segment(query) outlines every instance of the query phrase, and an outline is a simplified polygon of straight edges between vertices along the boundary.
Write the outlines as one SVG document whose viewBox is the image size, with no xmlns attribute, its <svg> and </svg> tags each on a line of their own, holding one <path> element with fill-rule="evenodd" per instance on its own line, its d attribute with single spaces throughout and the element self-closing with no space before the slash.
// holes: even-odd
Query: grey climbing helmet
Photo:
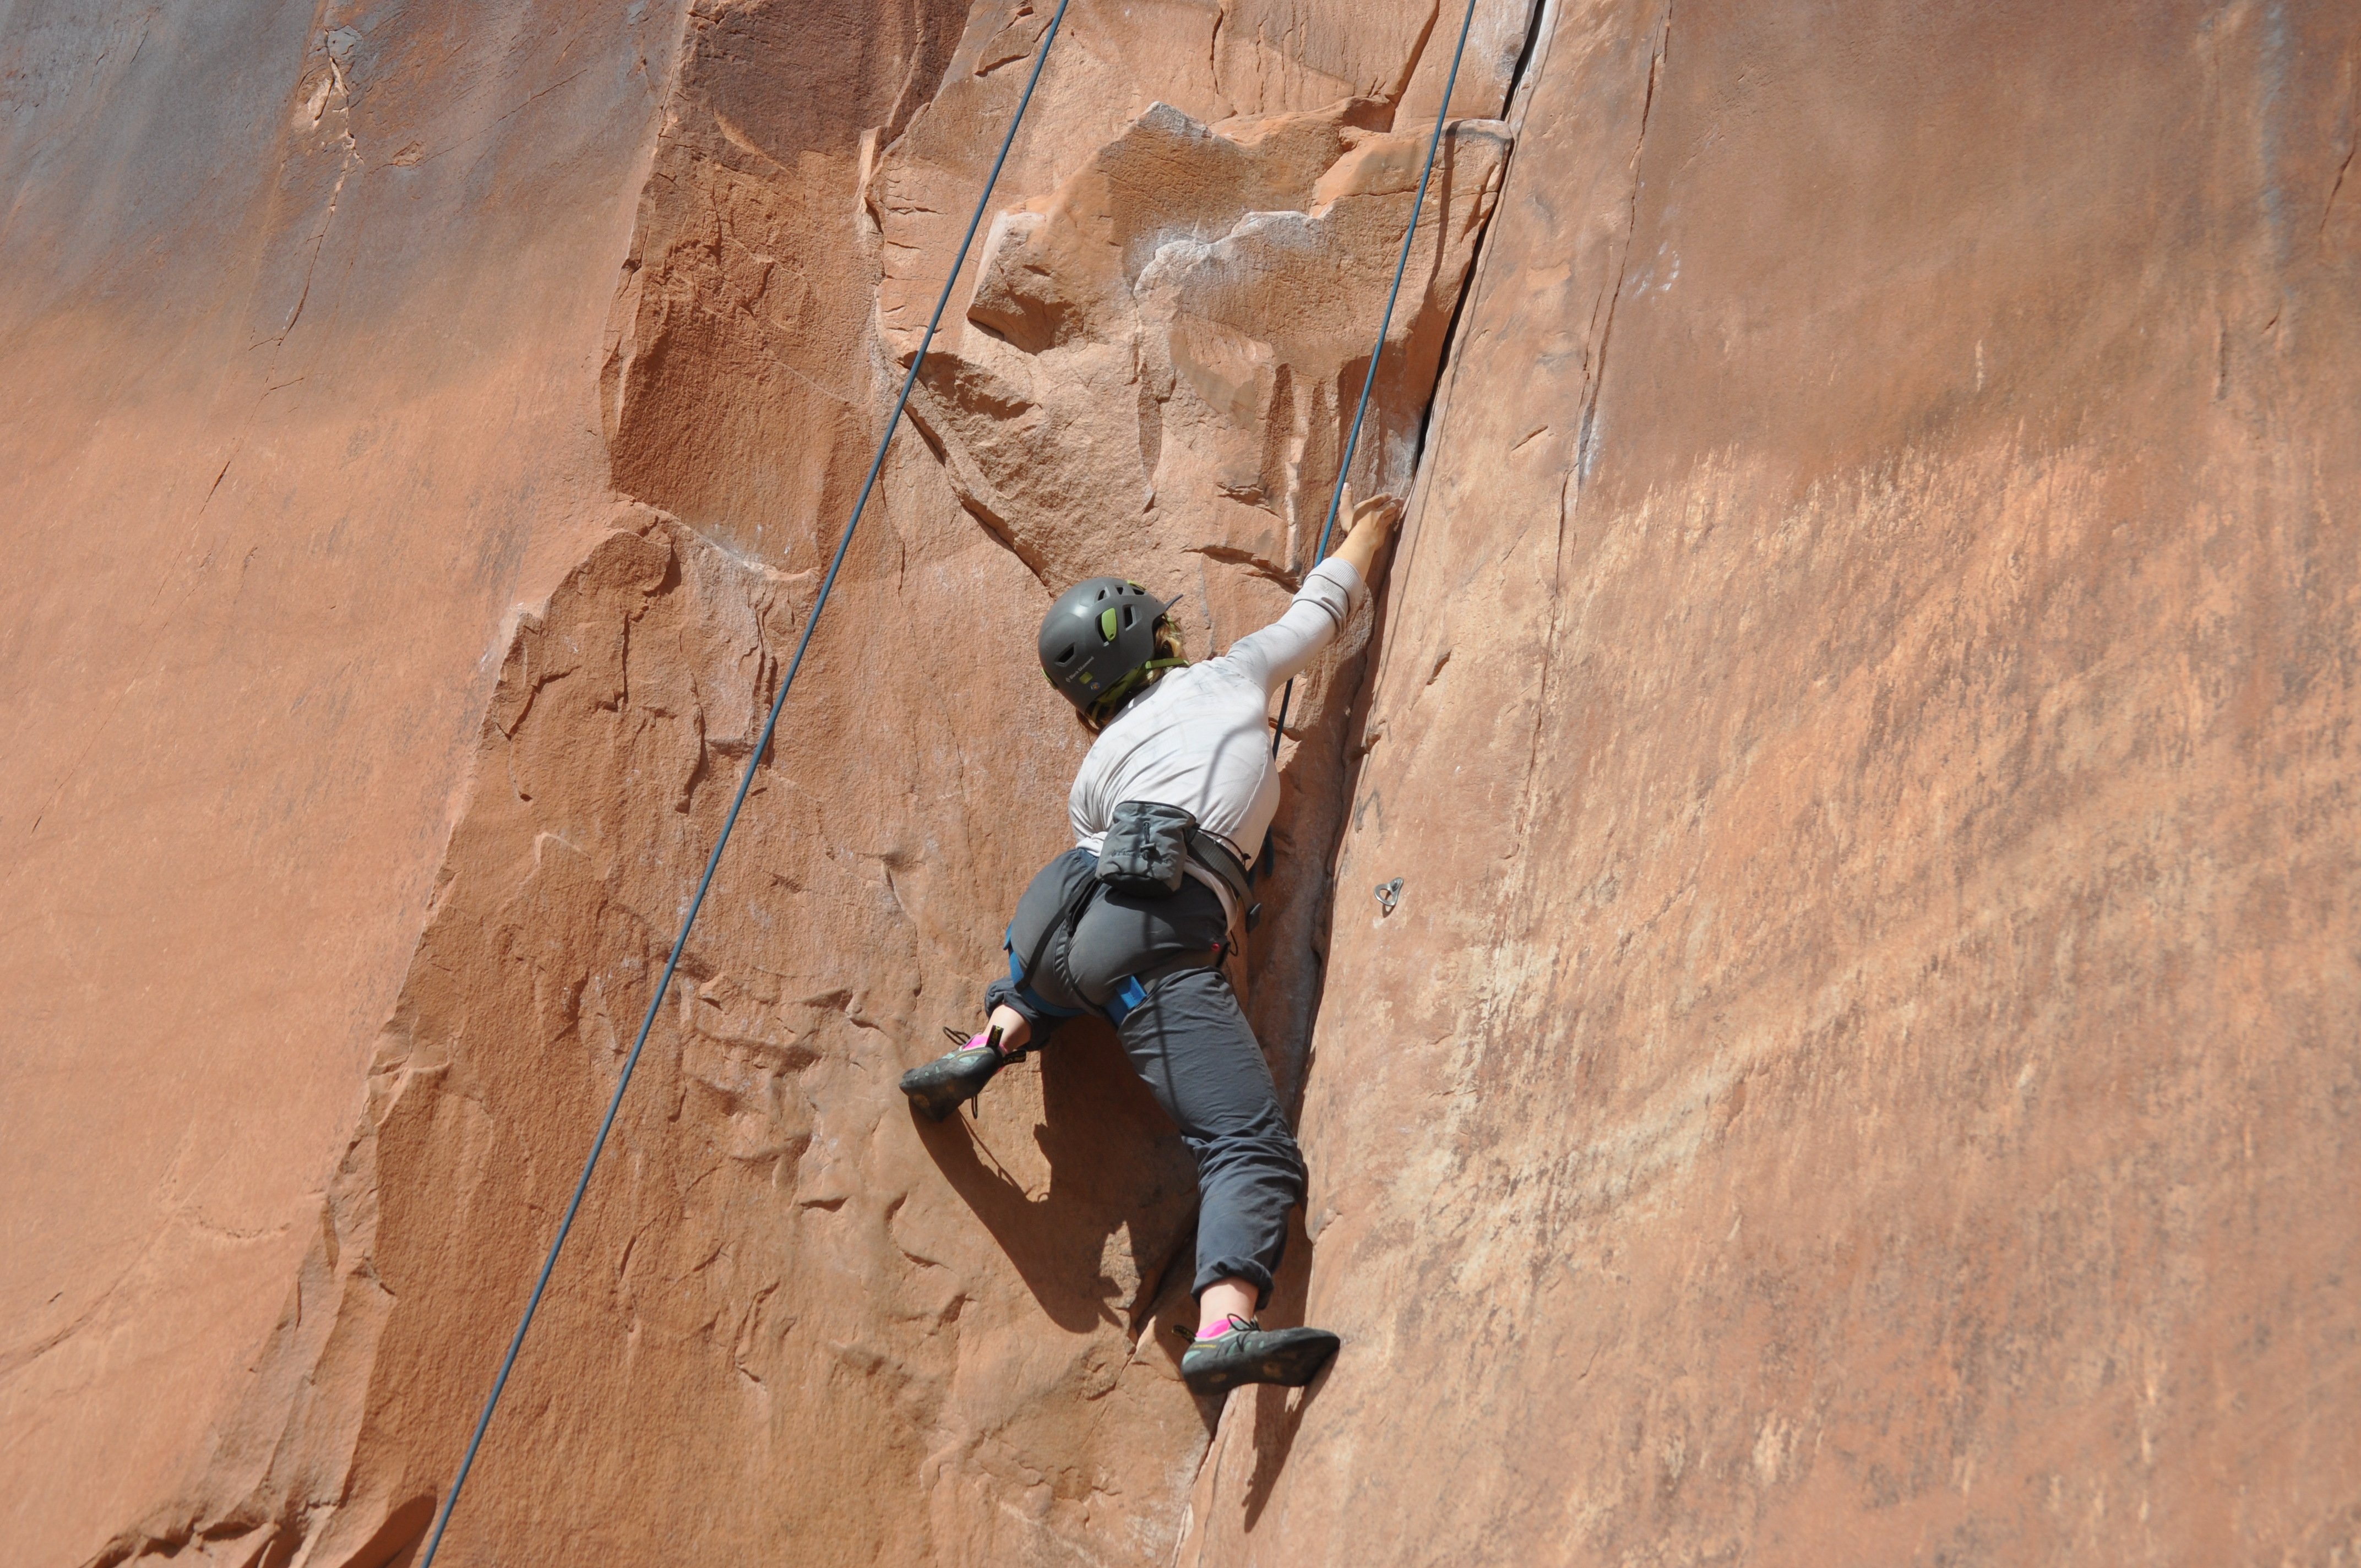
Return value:
<svg viewBox="0 0 2361 1568">
<path fill-rule="evenodd" d="M 1062 593 L 1044 618 L 1038 635 L 1038 656 L 1047 679 L 1086 717 L 1103 718 L 1112 714 L 1158 670 L 1179 665 L 1185 661 L 1157 658 L 1156 624 L 1173 601 L 1159 601 L 1139 584 L 1120 577 L 1104 576 L 1089 579 Z"/>
</svg>

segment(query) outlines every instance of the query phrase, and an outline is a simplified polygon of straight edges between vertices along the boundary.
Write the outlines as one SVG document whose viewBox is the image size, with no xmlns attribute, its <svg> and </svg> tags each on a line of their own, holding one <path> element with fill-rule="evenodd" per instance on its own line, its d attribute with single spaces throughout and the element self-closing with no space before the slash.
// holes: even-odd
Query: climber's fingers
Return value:
<svg viewBox="0 0 2361 1568">
<path fill-rule="evenodd" d="M 1371 523 L 1381 529 L 1389 529 L 1402 515 L 1403 504 L 1400 499 L 1391 495 L 1379 495 L 1359 503 L 1352 510 L 1353 526 L 1357 529 L 1365 523 Z"/>
</svg>

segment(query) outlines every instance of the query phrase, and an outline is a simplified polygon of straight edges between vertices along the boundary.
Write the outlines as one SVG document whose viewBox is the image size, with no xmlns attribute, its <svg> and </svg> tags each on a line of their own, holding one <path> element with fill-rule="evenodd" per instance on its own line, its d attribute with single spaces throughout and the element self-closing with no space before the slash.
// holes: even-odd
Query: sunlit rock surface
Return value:
<svg viewBox="0 0 2361 1568">
<path fill-rule="evenodd" d="M 1118 1563 L 2336 1562 L 2361 1552 L 2353 764 L 2361 380 L 2360 18 L 2332 4 L 1818 8 L 1482 1 L 1352 477 L 1414 495 L 1391 586 L 1296 693 L 1267 914 L 1237 977 L 1302 1126 L 1313 1190 L 1272 1317 L 1337 1327 L 1346 1349 L 1315 1387 L 1199 1404 L 1176 1376 L 1193 1195 L 1186 1154 L 1100 1026 L 1076 1026 L 941 1128 L 912 1120 L 893 1080 L 973 1015 L 1015 890 L 1064 839 L 1064 789 L 1087 741 L 1030 666 L 1032 626 L 1057 587 L 1107 568 L 1178 594 L 1193 651 L 1269 618 L 1312 556 L 1449 66 L 1455 9 L 1075 0 L 441 1562 Z M 0 21 L 0 418 L 15 551 L 0 634 L 8 1043 L 0 1058 L 0 1533 L 7 1563 L 375 1566 L 413 1559 L 563 1207 L 1049 17 L 1044 0 L 459 6 L 16 7 Z"/>
</svg>

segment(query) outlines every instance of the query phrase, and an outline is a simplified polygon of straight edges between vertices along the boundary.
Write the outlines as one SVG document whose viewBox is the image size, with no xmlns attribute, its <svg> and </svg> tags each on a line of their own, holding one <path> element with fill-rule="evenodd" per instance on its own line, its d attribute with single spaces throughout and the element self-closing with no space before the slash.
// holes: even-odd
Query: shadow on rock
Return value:
<svg viewBox="0 0 2361 1568">
<path fill-rule="evenodd" d="M 1030 1185 L 1010 1168 L 1019 1163 L 1005 1118 L 978 1119 L 972 1108 L 937 1124 L 911 1112 L 922 1143 L 950 1185 L 988 1230 L 1047 1314 L 1060 1327 L 1076 1332 L 1104 1322 L 1129 1330 L 1143 1294 L 1156 1290 L 1171 1249 L 1192 1223 L 1195 1186 L 1185 1147 L 1104 1030 L 1069 1025 L 1038 1057 L 1042 1111 L 1023 1165 L 1046 1165 L 1047 1185 Z M 1110 1277 L 1103 1266 L 1109 1237 L 1125 1230 L 1137 1283 L 1127 1285 Z M 1021 1064 L 1004 1072 L 986 1091 L 985 1099 L 1019 1091 L 1010 1075 L 1028 1070 Z"/>
<path fill-rule="evenodd" d="M 1256 1461 L 1246 1483 L 1243 1505 L 1243 1524 L 1247 1530 L 1254 1529 L 1275 1489 L 1308 1408 L 1331 1374 L 1325 1367 L 1309 1387 L 1294 1389 L 1262 1385 L 1247 1391 L 1257 1402 L 1251 1428 Z"/>
<path fill-rule="evenodd" d="M 1334 1373 L 1335 1358 L 1307 1386 L 1299 1389 L 1263 1385 L 1240 1391 L 1256 1401 L 1250 1426 L 1255 1462 L 1243 1497 L 1242 1523 L 1251 1531 L 1273 1494 L 1305 1415 Z M 1290 1220 L 1287 1256 L 1274 1282 L 1272 1296 L 1261 1318 L 1273 1327 L 1303 1324 L 1314 1248 L 1302 1226 L 1300 1210 Z M 1354 1353 L 1349 1342 L 1337 1352 L 1337 1360 Z"/>
</svg>

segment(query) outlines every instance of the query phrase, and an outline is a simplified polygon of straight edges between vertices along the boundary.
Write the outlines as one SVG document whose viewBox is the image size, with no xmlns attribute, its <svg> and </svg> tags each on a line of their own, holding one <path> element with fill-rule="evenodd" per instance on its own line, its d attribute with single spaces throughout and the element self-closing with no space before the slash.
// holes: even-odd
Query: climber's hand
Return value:
<svg viewBox="0 0 2361 1568">
<path fill-rule="evenodd" d="M 1399 498 L 1383 494 L 1355 504 L 1348 487 L 1344 499 L 1350 510 L 1351 526 L 1346 539 L 1336 554 L 1353 565 L 1365 582 L 1374 582 L 1377 558 L 1392 533 L 1403 512 L 1403 503 Z"/>
<path fill-rule="evenodd" d="M 1403 514 L 1403 503 L 1400 499 L 1390 495 L 1380 495 L 1361 502 L 1355 508 L 1352 517 L 1352 532 L 1356 535 L 1365 530 L 1370 530 L 1380 543 L 1390 537 Z"/>
<path fill-rule="evenodd" d="M 1013 1008 L 1004 1004 L 993 1009 L 988 1021 L 988 1028 L 998 1033 L 997 1044 L 1005 1055 L 1015 1055 L 1030 1040 L 1031 1025 L 1024 1015 Z"/>
</svg>

